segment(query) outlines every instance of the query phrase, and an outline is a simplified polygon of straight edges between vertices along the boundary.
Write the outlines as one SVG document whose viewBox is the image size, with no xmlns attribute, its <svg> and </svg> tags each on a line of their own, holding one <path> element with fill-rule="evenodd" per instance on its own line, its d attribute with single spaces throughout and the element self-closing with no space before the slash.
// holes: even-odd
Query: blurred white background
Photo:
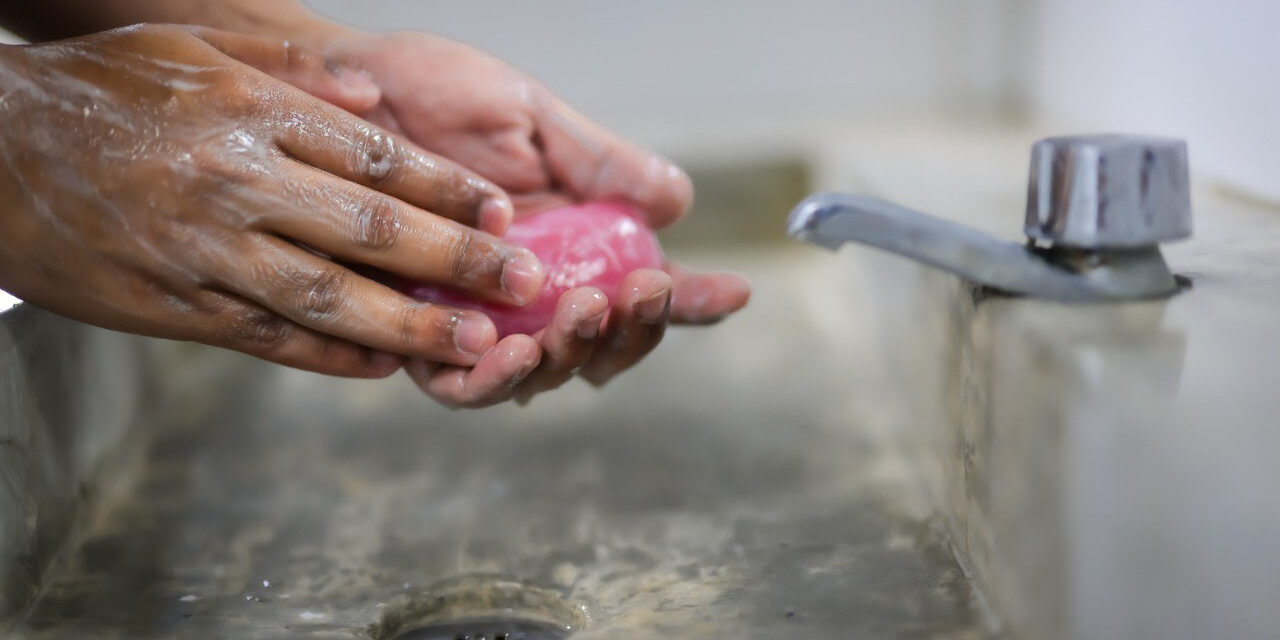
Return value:
<svg viewBox="0 0 1280 640">
<path fill-rule="evenodd" d="M 717 123 L 738 122 L 734 135 L 768 137 L 770 128 L 793 126 L 796 121 L 1001 121 L 1056 133 L 1111 131 L 1172 135 L 1189 139 L 1195 170 L 1254 194 L 1280 199 L 1280 84 L 1275 80 L 1280 59 L 1280 3 L 1267 0 L 799 0 L 650 0 L 646 1 L 544 0 L 535 3 L 506 0 L 388 0 L 372 3 L 343 0 L 311 0 L 317 10 L 345 22 L 370 29 L 426 29 L 474 44 L 532 73 L 595 118 L 624 132 L 713 127 Z"/>
<path fill-rule="evenodd" d="M 420 27 L 472 43 L 531 72 L 585 110 L 614 119 L 642 117 L 683 118 L 738 113 L 850 110 L 853 115 L 935 111 L 942 104 L 986 111 L 998 108 L 1012 90 L 1008 64 L 1014 2 L 1006 0 L 891 1 L 807 0 L 772 2 L 733 0 L 660 0 L 647 2 L 556 0 L 524 3 L 501 0 L 423 2 L 407 0 L 362 3 L 345 0 L 312 1 L 314 7 L 345 22 L 378 29 Z"/>
</svg>

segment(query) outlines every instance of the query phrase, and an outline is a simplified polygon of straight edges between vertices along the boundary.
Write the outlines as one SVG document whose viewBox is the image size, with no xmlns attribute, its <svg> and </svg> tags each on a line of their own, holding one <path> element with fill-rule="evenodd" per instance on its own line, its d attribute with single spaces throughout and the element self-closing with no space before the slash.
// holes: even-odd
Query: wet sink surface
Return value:
<svg viewBox="0 0 1280 640">
<path fill-rule="evenodd" d="M 908 475 L 885 451 L 848 390 L 858 384 L 853 327 L 823 324 L 822 314 L 799 313 L 832 282 L 797 286 L 796 269 L 838 270 L 830 261 L 801 254 L 743 259 L 766 303 L 715 332 L 676 331 L 648 362 L 600 392 L 578 385 L 527 406 L 458 413 L 435 407 L 402 378 L 379 382 L 335 380 L 260 364 L 238 356 L 199 350 L 199 365 L 174 370 L 171 416 L 154 428 L 137 481 L 106 498 L 17 635 L 24 638 L 323 638 L 380 637 L 379 621 L 443 580 L 490 575 L 546 589 L 586 623 L 572 638 L 984 637 L 963 575 L 910 494 Z M 788 340 L 773 340 L 780 326 L 793 327 Z"/>
</svg>

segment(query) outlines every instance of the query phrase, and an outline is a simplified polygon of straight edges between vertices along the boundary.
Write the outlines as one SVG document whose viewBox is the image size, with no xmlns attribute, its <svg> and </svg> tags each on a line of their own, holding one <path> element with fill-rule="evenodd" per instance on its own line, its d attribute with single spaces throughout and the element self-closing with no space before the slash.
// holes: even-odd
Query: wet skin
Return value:
<svg viewBox="0 0 1280 640">
<path fill-rule="evenodd" d="M 321 22 L 309 30 L 292 29 L 295 36 L 346 66 L 366 72 L 380 89 L 381 100 L 364 114 L 370 120 L 477 171 L 509 193 L 520 216 L 567 204 L 618 199 L 638 206 L 653 229 L 670 225 L 685 214 L 692 200 L 692 186 L 685 173 L 669 161 L 618 138 L 567 106 L 539 83 L 502 62 L 471 47 L 435 35 L 411 32 L 372 36 Z M 412 361 L 406 370 L 425 391 L 448 404 L 480 407 L 514 397 L 522 401 L 579 375 L 598 386 L 637 362 L 660 342 L 668 324 L 712 325 L 747 304 L 751 288 L 741 276 L 721 273 L 699 274 L 669 262 L 662 270 L 644 269 L 631 273 L 613 301 L 594 289 L 572 290 L 563 295 L 551 325 L 534 336 L 510 336 L 471 370 Z"/>
<path fill-rule="evenodd" d="M 495 344 L 492 324 L 481 315 L 411 301 L 343 264 L 355 264 L 464 289 L 490 299 L 520 303 L 537 291 L 543 274 L 529 255 L 496 240 L 511 218 L 572 202 L 617 198 L 637 205 L 655 229 L 683 216 L 692 196 L 688 179 L 677 167 L 610 134 L 573 111 L 528 77 L 470 47 L 428 34 L 366 35 L 315 19 L 257 30 L 262 37 L 173 27 L 138 28 L 34 47 L 6 47 L 0 55 L 0 79 L 6 92 L 0 191 L 10 205 L 0 220 L 0 285 L 41 306 L 103 326 L 233 348 L 288 365 L 341 375 L 382 376 L 402 366 L 427 393 L 450 406 L 482 406 L 555 388 L 578 374 L 599 385 L 638 361 L 659 342 L 668 323 L 711 324 L 744 306 L 750 291 L 744 280 L 730 274 L 695 274 L 674 265 L 631 273 L 615 300 L 585 287 L 565 293 L 548 328 L 532 336 L 512 335 Z"/>
<path fill-rule="evenodd" d="M 229 347 L 287 365 L 340 375 L 383 376 L 399 368 L 403 355 L 462 366 L 475 364 L 497 339 L 491 322 L 483 315 L 423 305 L 346 268 L 327 256 L 452 283 L 488 297 L 521 303 L 536 292 L 543 276 L 535 257 L 469 225 L 501 231 L 512 208 L 502 191 L 481 177 L 234 59 L 249 61 L 346 106 L 357 107 L 378 97 L 367 80 L 343 81 L 326 69 L 322 59 L 246 36 L 173 27 L 139 27 L 43 45 L 5 48 L 0 53 L 0 81 L 3 85 L 0 191 L 7 208 L 0 222 L 0 285 L 42 307 L 104 327 Z"/>
</svg>

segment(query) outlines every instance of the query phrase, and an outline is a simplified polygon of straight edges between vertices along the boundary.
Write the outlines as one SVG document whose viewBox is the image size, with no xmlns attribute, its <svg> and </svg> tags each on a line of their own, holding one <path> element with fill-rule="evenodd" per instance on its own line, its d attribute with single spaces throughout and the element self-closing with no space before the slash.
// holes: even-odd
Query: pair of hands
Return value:
<svg viewBox="0 0 1280 640">
<path fill-rule="evenodd" d="M 492 323 L 482 314 L 416 302 L 379 283 L 372 271 L 446 284 L 484 298 L 518 304 L 536 297 L 544 276 L 534 256 L 498 238 L 513 216 L 589 199 L 624 199 L 637 205 L 657 228 L 682 216 L 692 195 L 688 179 L 674 165 L 617 139 L 569 109 L 532 80 L 472 48 L 424 33 L 370 36 L 331 27 L 309 44 L 205 29 L 149 25 L 0 52 L 0 162 L 0 191 L 9 209 L 0 219 L 0 283 L 19 296 L 57 312 L 106 327 L 233 348 L 282 364 L 336 375 L 381 377 L 403 367 L 428 394 L 453 406 L 481 406 L 554 388 L 578 373 L 599 384 L 634 363 L 657 344 L 667 323 L 712 323 L 744 305 L 750 290 L 737 275 L 693 274 L 675 266 L 631 273 L 616 300 L 586 287 L 566 293 L 546 331 L 497 341 Z"/>
</svg>

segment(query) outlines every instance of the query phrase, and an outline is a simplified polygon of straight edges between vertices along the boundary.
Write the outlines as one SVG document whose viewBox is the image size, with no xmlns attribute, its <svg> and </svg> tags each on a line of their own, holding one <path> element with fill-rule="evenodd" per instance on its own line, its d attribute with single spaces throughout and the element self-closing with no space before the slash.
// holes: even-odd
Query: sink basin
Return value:
<svg viewBox="0 0 1280 640">
<path fill-rule="evenodd" d="M 984 637 L 969 585 L 941 538 L 907 465 L 895 456 L 865 399 L 877 389 L 865 366 L 874 361 L 875 339 L 858 324 L 876 317 L 859 299 L 859 268 L 804 249 L 771 249 L 706 257 L 708 262 L 745 270 L 757 286 L 755 307 L 713 331 L 678 330 L 641 366 L 599 391 L 578 383 L 530 404 L 456 413 L 433 404 L 402 376 L 383 381 L 338 380 L 272 366 L 240 355 L 188 345 L 159 345 L 146 365 L 164 373 L 162 404 L 139 426 L 134 461 L 102 477 L 132 478 L 103 486 L 88 519 L 46 576 L 44 593 L 14 631 L 17 638 L 394 638 L 392 623 L 454 581 L 510 585 L 555 597 L 550 617 L 572 629 L 574 638 Z"/>
</svg>

